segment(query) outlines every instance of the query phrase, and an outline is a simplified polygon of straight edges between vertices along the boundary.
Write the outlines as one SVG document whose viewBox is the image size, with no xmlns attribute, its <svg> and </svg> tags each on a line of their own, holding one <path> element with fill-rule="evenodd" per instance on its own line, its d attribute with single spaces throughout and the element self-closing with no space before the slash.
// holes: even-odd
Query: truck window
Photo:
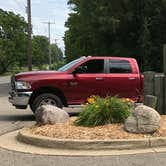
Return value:
<svg viewBox="0 0 166 166">
<path fill-rule="evenodd" d="M 98 59 L 99 60 L 90 60 L 84 63 L 80 66 L 78 67 L 82 69 L 83 70 L 78 73 L 103 73 L 104 71 L 104 60 L 100 59 L 102 60 Z"/>
<path fill-rule="evenodd" d="M 132 71 L 130 62 L 126 60 L 110 60 L 109 65 L 109 72 L 112 73 L 131 73 Z"/>
<path fill-rule="evenodd" d="M 65 71 L 72 67 L 77 63 L 84 59 L 85 59 L 85 57 L 81 57 L 77 59 L 70 62 L 58 69 L 58 71 Z"/>
</svg>

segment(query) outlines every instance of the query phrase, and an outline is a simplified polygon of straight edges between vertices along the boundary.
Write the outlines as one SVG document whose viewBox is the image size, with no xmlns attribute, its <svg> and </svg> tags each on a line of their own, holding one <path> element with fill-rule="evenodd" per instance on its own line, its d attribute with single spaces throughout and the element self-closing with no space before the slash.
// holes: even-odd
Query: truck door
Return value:
<svg viewBox="0 0 166 166">
<path fill-rule="evenodd" d="M 70 88 L 69 88 L 71 92 L 70 101 L 71 101 L 76 104 L 77 103 L 82 103 L 86 101 L 86 99 L 92 95 L 101 95 L 102 90 L 105 83 L 104 74 L 105 76 L 105 60 L 103 59 L 91 59 L 93 60 L 89 60 L 76 68 L 75 70 L 76 72 L 74 77 L 73 75 L 73 79 L 69 81 Z"/>
<path fill-rule="evenodd" d="M 116 95 L 120 97 L 130 98 L 134 100 L 138 97 L 139 93 L 139 74 L 134 72 L 133 69 L 132 64 L 128 60 L 110 59 L 108 63 L 108 73 L 107 78 L 105 78 L 106 83 L 105 83 L 108 95 L 114 96 Z"/>
</svg>

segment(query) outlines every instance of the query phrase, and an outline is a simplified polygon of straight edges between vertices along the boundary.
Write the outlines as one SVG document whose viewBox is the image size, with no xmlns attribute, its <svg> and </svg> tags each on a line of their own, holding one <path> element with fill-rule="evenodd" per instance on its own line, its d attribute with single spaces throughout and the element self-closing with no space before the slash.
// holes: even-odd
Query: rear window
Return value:
<svg viewBox="0 0 166 166">
<path fill-rule="evenodd" d="M 130 62 L 126 60 L 110 60 L 109 65 L 109 72 L 112 73 L 131 73 L 132 71 Z"/>
</svg>

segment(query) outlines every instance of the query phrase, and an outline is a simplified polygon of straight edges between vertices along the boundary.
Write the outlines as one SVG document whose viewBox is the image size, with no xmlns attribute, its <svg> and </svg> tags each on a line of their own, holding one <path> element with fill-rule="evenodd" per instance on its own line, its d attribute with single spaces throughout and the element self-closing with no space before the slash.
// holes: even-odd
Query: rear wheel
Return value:
<svg viewBox="0 0 166 166">
<path fill-rule="evenodd" d="M 51 105 L 56 106 L 60 108 L 64 107 L 63 106 L 61 101 L 59 97 L 54 94 L 48 93 L 45 93 L 41 94 L 35 98 L 31 105 L 31 109 L 34 113 L 35 112 L 37 108 L 43 105 Z"/>
</svg>

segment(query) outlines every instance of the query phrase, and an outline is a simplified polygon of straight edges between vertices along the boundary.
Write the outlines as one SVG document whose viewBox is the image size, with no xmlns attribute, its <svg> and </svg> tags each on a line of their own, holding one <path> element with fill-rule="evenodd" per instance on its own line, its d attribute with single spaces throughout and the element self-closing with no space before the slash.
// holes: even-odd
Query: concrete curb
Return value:
<svg viewBox="0 0 166 166">
<path fill-rule="evenodd" d="M 59 156 L 74 157 L 87 157 L 104 156 L 112 156 L 127 155 L 140 154 L 151 153 L 166 152 L 166 147 L 149 148 L 137 149 L 125 150 L 127 149 L 121 150 L 108 150 L 110 149 L 104 150 L 82 150 L 66 149 L 50 148 L 42 147 L 33 145 L 18 141 L 17 137 L 19 131 L 13 131 L 15 132 L 8 133 L 4 135 L 0 136 L 0 148 L 5 149 L 10 151 L 14 151 L 18 152 L 34 154 L 43 155 Z"/>
<path fill-rule="evenodd" d="M 150 141 L 150 147 L 155 148 L 153 147 L 157 147 L 166 146 L 166 137 L 159 137 L 153 138 L 155 137 L 152 138 L 151 136 Z"/>
<path fill-rule="evenodd" d="M 133 149 L 150 148 L 162 146 L 166 146 L 166 137 L 151 138 L 151 137 L 140 139 L 124 139 L 104 140 L 80 140 L 62 139 L 58 139 L 42 136 L 33 135 L 28 132 L 26 128 L 25 128 L 21 130 L 20 130 L 17 137 L 18 140 L 25 143 L 42 147 L 52 148 L 61 149 L 83 150 L 123 150 L 127 149 L 129 150 Z"/>
</svg>

